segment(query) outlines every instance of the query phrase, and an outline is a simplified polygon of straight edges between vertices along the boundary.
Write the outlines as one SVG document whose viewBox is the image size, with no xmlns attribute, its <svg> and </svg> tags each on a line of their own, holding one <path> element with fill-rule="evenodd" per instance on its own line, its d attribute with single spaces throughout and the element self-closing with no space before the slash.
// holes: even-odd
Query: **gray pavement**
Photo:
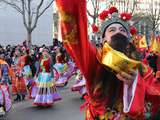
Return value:
<svg viewBox="0 0 160 120">
<path fill-rule="evenodd" d="M 80 105 L 84 103 L 84 101 L 80 100 L 80 95 L 77 93 L 75 93 L 71 92 L 69 87 L 66 87 L 59 90 L 62 96 L 62 100 L 58 102 L 55 103 L 52 107 L 48 108 L 40 108 L 32 105 L 33 101 L 31 100 L 26 100 L 22 102 L 18 102 L 13 104 L 13 107 L 9 114 L 8 113 L 7 120 L 84 120 L 84 111 L 80 111 Z"/>
</svg>

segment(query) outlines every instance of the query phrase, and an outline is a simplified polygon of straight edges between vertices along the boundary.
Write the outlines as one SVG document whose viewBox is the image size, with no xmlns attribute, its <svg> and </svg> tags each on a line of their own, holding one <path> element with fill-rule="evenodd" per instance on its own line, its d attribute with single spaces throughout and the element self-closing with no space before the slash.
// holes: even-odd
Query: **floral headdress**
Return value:
<svg viewBox="0 0 160 120">
<path fill-rule="evenodd" d="M 131 20 L 132 16 L 132 14 L 131 13 L 127 13 L 123 12 L 124 13 L 118 13 L 118 9 L 114 7 L 109 8 L 108 10 L 104 10 L 99 14 L 99 18 L 102 22 L 103 21 L 101 25 L 100 30 L 97 29 L 99 28 L 94 24 L 92 25 L 92 29 L 94 33 L 98 32 L 98 31 L 102 34 L 101 35 L 105 32 L 105 29 L 109 26 L 114 23 L 118 23 L 122 25 L 127 31 L 129 35 L 133 35 L 136 34 L 137 31 L 135 27 L 131 26 L 130 25 L 129 21 Z"/>
</svg>

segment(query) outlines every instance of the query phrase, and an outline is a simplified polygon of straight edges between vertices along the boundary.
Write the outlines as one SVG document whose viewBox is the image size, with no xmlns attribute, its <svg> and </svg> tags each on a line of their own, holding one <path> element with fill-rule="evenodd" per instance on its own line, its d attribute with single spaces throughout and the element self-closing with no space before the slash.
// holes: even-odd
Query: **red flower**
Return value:
<svg viewBox="0 0 160 120">
<path fill-rule="evenodd" d="M 130 13 L 121 13 L 120 15 L 122 20 L 126 21 L 131 19 L 132 18 L 132 14 Z"/>
<path fill-rule="evenodd" d="M 99 14 L 99 18 L 102 20 L 105 20 L 108 15 L 109 12 L 105 10 L 103 11 Z"/>
<path fill-rule="evenodd" d="M 132 27 L 131 25 L 130 30 L 131 35 L 135 35 L 137 33 L 137 29 L 133 26 Z"/>
<path fill-rule="evenodd" d="M 110 15 L 111 14 L 115 12 L 119 13 L 118 12 L 118 9 L 115 7 L 111 7 L 109 10 Z"/>
<path fill-rule="evenodd" d="M 98 27 L 94 24 L 92 24 L 92 29 L 93 33 L 99 32 L 98 31 Z"/>
</svg>

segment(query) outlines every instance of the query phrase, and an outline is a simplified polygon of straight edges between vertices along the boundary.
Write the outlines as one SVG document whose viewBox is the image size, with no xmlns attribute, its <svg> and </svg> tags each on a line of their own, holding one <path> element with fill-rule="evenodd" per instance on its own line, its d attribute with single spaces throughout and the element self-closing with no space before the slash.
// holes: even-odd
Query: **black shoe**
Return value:
<svg viewBox="0 0 160 120">
<path fill-rule="evenodd" d="M 88 95 L 86 93 L 82 95 L 80 99 L 83 100 L 85 100 L 85 96 Z"/>
<path fill-rule="evenodd" d="M 65 82 L 64 86 L 67 86 L 68 82 L 69 81 Z"/>
<path fill-rule="evenodd" d="M 25 101 L 25 95 L 22 94 L 21 96 L 23 101 L 24 99 Z"/>
<path fill-rule="evenodd" d="M 14 100 L 15 101 L 20 101 L 21 99 L 20 95 L 18 93 L 17 96 Z"/>
</svg>

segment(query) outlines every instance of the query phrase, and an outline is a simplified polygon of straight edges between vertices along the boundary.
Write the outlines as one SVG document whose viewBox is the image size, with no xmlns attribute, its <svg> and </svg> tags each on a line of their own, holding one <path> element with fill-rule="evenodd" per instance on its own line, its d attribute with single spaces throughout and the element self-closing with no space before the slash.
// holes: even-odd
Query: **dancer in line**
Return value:
<svg viewBox="0 0 160 120">
<path fill-rule="evenodd" d="M 42 56 L 40 58 L 40 66 L 38 74 L 37 83 L 36 83 L 38 88 L 37 89 L 36 96 L 35 94 L 34 104 L 40 106 L 50 106 L 56 101 L 61 100 L 61 96 L 60 95 L 57 91 L 55 84 L 53 77 L 54 79 L 54 77 L 52 65 L 52 61 L 50 55 L 49 55 L 47 50 L 45 48 L 42 52 Z"/>
</svg>

